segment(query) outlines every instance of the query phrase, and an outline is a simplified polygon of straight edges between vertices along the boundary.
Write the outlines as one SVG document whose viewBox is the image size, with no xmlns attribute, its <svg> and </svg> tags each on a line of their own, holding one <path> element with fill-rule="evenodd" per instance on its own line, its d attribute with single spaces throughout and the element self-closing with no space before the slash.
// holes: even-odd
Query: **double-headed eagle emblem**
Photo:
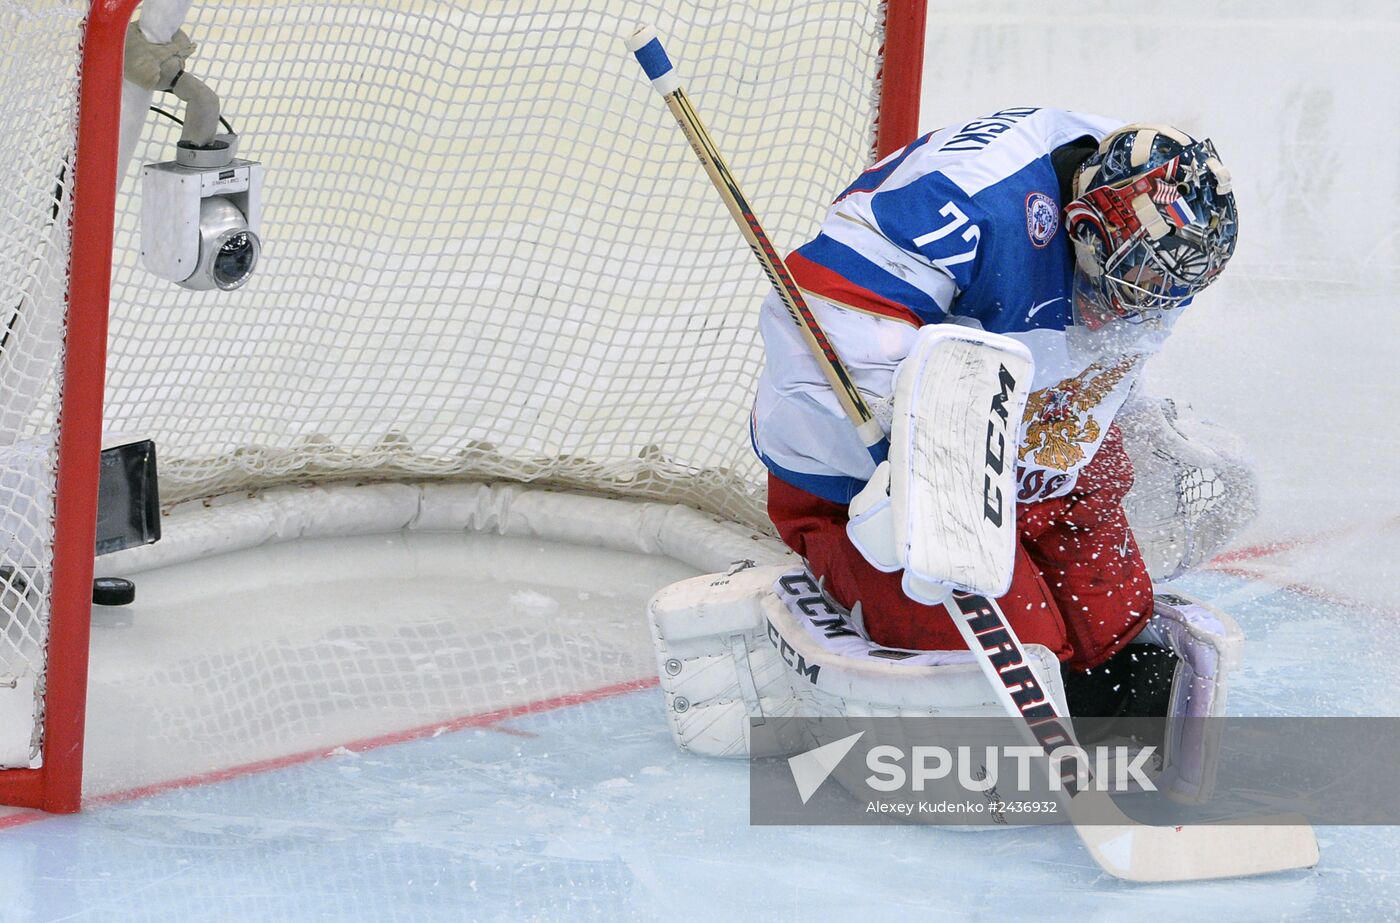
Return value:
<svg viewBox="0 0 1400 923">
<path fill-rule="evenodd" d="M 1142 356 L 1133 354 L 1110 365 L 1095 363 L 1077 375 L 1031 393 L 1024 415 L 1026 425 L 1025 440 L 1019 451 L 1019 459 L 1024 460 L 1032 453 L 1035 464 L 1062 471 L 1070 471 L 1086 457 L 1083 446 L 1095 444 L 1101 436 L 1101 426 L 1090 414 L 1139 362 Z"/>
</svg>

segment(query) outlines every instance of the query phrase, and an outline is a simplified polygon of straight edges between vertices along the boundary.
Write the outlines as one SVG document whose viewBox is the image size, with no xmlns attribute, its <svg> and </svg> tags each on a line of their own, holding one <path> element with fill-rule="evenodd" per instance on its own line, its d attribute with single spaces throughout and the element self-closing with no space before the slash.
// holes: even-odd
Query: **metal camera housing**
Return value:
<svg viewBox="0 0 1400 923">
<path fill-rule="evenodd" d="M 181 146 L 174 161 L 144 165 L 142 173 L 142 214 L 141 253 L 144 266 L 155 274 L 191 290 L 234 290 L 245 284 L 255 271 L 261 251 L 260 229 L 263 168 L 260 163 L 235 158 L 237 136 L 220 135 L 212 146 L 201 148 Z"/>
<path fill-rule="evenodd" d="M 250 229 L 243 213 L 226 197 L 214 196 L 201 199 L 198 224 L 199 244 L 196 266 L 193 273 L 185 280 L 175 280 L 185 287 L 197 290 L 219 289 L 232 290 L 239 287 L 251 277 L 261 250 L 260 241 L 255 232 Z"/>
</svg>

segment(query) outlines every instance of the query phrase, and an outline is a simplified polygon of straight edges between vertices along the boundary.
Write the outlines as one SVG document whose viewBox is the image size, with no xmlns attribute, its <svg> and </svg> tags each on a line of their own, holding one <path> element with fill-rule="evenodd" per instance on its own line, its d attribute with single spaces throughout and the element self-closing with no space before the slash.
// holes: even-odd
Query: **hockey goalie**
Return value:
<svg viewBox="0 0 1400 923">
<path fill-rule="evenodd" d="M 971 590 L 996 598 L 1054 701 L 1072 715 L 1170 717 L 1221 715 L 1228 673 L 1238 660 L 1239 630 L 1225 614 L 1178 594 L 1154 596 L 1153 577 L 1166 580 L 1204 561 L 1230 539 L 1254 512 L 1254 480 L 1238 444 L 1145 393 L 1141 372 L 1196 296 L 1220 275 L 1235 249 L 1237 226 L 1230 177 L 1211 143 L 1166 126 L 1133 124 L 1057 109 L 1015 108 L 924 136 L 864 172 L 831 205 L 818 235 L 787 257 L 786 266 L 888 437 L 888 460 L 866 449 L 776 293 L 763 304 L 760 324 L 767 354 L 751 417 L 751 441 L 769 473 L 768 513 L 780 537 L 806 564 L 700 578 L 667 588 L 653 600 L 650 613 L 674 737 L 682 748 L 713 755 L 744 755 L 749 718 L 791 715 L 998 714 L 996 702 L 943 604 L 950 591 Z M 1208 752 L 1177 742 L 1174 787 L 1189 798 L 1209 785 Z M 948 435 L 972 448 L 965 458 L 947 450 Z"/>
</svg>

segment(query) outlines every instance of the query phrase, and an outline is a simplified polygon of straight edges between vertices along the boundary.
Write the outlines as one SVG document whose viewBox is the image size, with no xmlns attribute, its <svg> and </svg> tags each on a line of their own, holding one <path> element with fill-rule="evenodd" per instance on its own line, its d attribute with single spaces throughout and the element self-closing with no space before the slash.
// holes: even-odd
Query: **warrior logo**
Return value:
<svg viewBox="0 0 1400 923">
<path fill-rule="evenodd" d="M 1026 435 L 1018 457 L 1023 460 L 1032 453 L 1035 464 L 1063 471 L 1070 471 L 1086 457 L 1083 446 L 1096 444 L 1102 433 L 1099 424 L 1089 415 L 1141 360 L 1142 355 L 1131 355 L 1111 366 L 1095 363 L 1076 376 L 1064 379 L 1052 386 L 1032 392 L 1028 400 L 1025 413 Z"/>
<path fill-rule="evenodd" d="M 1059 227 L 1059 210 L 1054 201 L 1046 194 L 1036 191 L 1026 197 L 1027 232 L 1031 242 L 1038 250 L 1046 247 L 1054 236 Z"/>
</svg>

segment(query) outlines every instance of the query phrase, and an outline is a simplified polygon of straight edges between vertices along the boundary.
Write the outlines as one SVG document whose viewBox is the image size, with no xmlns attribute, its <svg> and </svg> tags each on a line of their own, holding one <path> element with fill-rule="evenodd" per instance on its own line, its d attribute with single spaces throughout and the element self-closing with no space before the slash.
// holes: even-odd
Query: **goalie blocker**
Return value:
<svg viewBox="0 0 1400 923">
<path fill-rule="evenodd" d="M 1028 348 L 1007 337 L 952 324 L 921 327 L 908 357 L 899 366 L 894 389 L 888 460 L 879 464 L 870 482 L 851 502 L 847 533 L 852 543 L 876 569 L 888 573 L 903 570 L 902 589 L 912 600 L 928 605 L 940 605 L 953 589 L 999 597 L 1010 588 L 1017 544 L 1015 475 L 1017 434 L 1027 400 L 1034 365 Z"/>
</svg>

